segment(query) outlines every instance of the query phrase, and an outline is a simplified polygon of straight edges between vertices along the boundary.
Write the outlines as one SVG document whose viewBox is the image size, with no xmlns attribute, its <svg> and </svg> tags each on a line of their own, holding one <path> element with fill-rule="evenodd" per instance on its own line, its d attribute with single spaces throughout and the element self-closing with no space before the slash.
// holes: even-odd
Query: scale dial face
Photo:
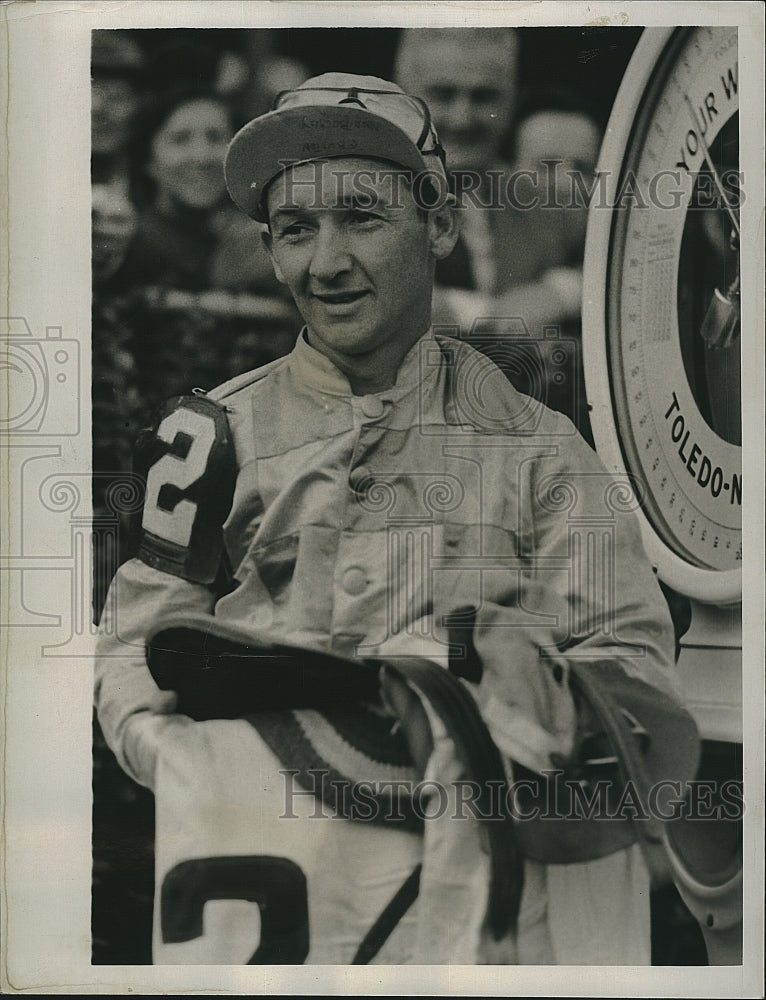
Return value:
<svg viewBox="0 0 766 1000">
<path fill-rule="evenodd" d="M 592 376 L 588 395 L 606 396 L 614 432 L 598 432 L 599 406 L 594 406 L 594 436 L 601 455 L 620 451 L 613 464 L 630 472 L 642 494 L 642 511 L 654 545 L 676 569 L 663 575 L 662 559 L 657 560 L 659 573 L 678 587 L 678 566 L 722 573 L 738 571 L 741 561 L 741 516 L 742 488 L 739 310 L 739 205 L 744 203 L 739 165 L 737 28 L 692 27 L 643 35 L 615 104 L 599 167 L 607 204 L 591 199 L 585 281 L 605 297 L 584 306 L 586 381 L 594 352 L 600 354 L 603 378 Z M 599 330 L 601 342 L 587 341 L 589 324 Z"/>
</svg>

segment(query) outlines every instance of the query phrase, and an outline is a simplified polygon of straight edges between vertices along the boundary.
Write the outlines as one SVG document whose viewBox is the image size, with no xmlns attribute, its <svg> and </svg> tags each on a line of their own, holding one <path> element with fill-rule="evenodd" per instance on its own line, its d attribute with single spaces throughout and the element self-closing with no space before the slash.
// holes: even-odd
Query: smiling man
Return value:
<svg viewBox="0 0 766 1000">
<path fill-rule="evenodd" d="M 227 157 L 226 172 L 232 198 L 250 215 L 268 225 L 264 236 L 277 276 L 287 284 L 307 325 L 306 341 L 334 361 L 351 380 L 355 392 L 389 388 L 404 356 L 429 326 L 435 264 L 449 255 L 458 237 L 455 199 L 447 194 L 443 153 L 426 106 L 389 83 L 370 77 L 351 78 L 343 74 L 326 74 L 283 96 L 278 110 L 251 122 L 237 136 Z"/>
<path fill-rule="evenodd" d="M 409 190 L 393 182 L 391 171 L 370 170 L 370 161 L 354 157 L 301 164 L 277 178 L 268 191 L 269 230 L 264 237 L 278 277 L 287 284 L 307 325 L 307 342 L 327 357 L 348 377 L 355 394 L 389 389 L 404 356 L 429 326 L 434 263 L 452 251 L 457 233 L 455 214 L 451 201 L 430 213 L 418 207 Z"/>
<path fill-rule="evenodd" d="M 559 963 L 643 964 L 649 961 L 648 873 L 637 845 L 623 839 L 593 848 L 585 834 L 573 856 L 544 857 L 522 821 L 512 826 L 506 800 L 488 801 L 516 772 L 539 775 L 577 751 L 582 733 L 569 678 L 574 660 L 598 663 L 614 678 L 630 677 L 674 704 L 672 633 L 665 606 L 641 547 L 626 482 L 619 490 L 567 420 L 515 391 L 489 359 L 429 327 L 435 264 L 449 254 L 458 236 L 454 200 L 446 193 L 443 153 L 426 106 L 381 79 L 327 73 L 282 96 L 275 110 L 246 125 L 232 140 L 224 165 L 229 192 L 245 214 L 260 222 L 277 276 L 288 285 L 305 322 L 291 355 L 212 390 L 172 400 L 138 454 L 147 482 L 139 556 L 119 569 L 101 625 L 95 695 L 104 732 L 126 772 L 155 791 L 157 810 L 155 962 L 384 964 Z"/>
</svg>

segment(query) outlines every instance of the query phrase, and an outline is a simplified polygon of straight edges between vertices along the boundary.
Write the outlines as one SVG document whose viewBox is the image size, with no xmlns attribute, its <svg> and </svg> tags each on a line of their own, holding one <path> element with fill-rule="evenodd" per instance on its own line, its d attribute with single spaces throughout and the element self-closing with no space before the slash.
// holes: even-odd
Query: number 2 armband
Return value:
<svg viewBox="0 0 766 1000">
<path fill-rule="evenodd" d="M 196 583 L 213 584 L 217 578 L 223 554 L 223 524 L 231 509 L 237 473 L 235 453 L 225 407 L 205 395 L 174 397 L 165 404 L 155 427 L 142 433 L 137 444 L 134 463 L 136 472 L 145 479 L 146 487 L 137 557 L 149 566 Z"/>
</svg>

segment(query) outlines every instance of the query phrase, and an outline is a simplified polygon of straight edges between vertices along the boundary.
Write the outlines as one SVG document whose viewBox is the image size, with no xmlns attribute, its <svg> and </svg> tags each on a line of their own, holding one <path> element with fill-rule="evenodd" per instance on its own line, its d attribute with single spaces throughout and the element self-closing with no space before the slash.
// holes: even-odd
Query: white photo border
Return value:
<svg viewBox="0 0 766 1000">
<path fill-rule="evenodd" d="M 184 993 L 548 996 L 761 996 L 763 973 L 763 651 L 764 647 L 763 408 L 764 391 L 763 218 L 763 7 L 760 2 L 646 3 L 402 2 L 398 4 L 293 2 L 47 2 L 2 4 L 0 32 L 8 63 L 0 85 L 8 139 L 6 221 L 9 240 L 0 253 L 5 315 L 24 318 L 35 341 L 59 339 L 79 344 L 79 434 L 75 437 L 50 435 L 2 449 L 3 552 L 10 582 L 1 607 L 18 606 L 27 617 L 4 630 L 1 665 L 4 726 L 2 906 L 2 990 L 14 993 L 155 994 Z M 743 366 L 743 456 L 748 486 L 742 507 L 749 540 L 744 553 L 745 873 L 744 966 L 737 968 L 385 967 L 151 967 L 91 965 L 91 782 L 92 638 L 85 629 L 66 653 L 40 652 L 56 619 L 69 612 L 73 577 L 49 518 L 42 515 L 26 553 L 49 567 L 43 588 L 25 588 L 11 561 L 24 505 L 40 499 L 22 495 L 20 467 L 46 457 L 82 487 L 82 518 L 89 519 L 90 424 L 90 221 L 89 134 L 90 31 L 97 28 L 224 27 L 238 28 L 317 27 L 467 26 L 474 23 L 490 26 L 737 24 L 740 28 L 740 71 L 752 86 L 745 92 L 740 146 L 751 205 L 743 221 L 743 287 L 759 291 L 743 300 L 744 328 L 755 332 L 743 346 L 749 362 Z"/>
</svg>

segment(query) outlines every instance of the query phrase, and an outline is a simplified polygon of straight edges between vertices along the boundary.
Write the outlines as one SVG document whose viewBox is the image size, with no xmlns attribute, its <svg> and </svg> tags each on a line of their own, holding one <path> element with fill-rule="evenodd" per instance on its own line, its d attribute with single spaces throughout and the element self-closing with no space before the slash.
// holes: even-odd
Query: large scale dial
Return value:
<svg viewBox="0 0 766 1000">
<path fill-rule="evenodd" d="M 743 490 L 741 448 L 739 270 L 739 205 L 744 202 L 739 167 L 737 28 L 694 28 L 647 30 L 640 40 L 616 100 L 599 163 L 599 181 L 592 197 L 586 250 L 583 318 L 585 370 L 596 446 L 610 467 L 631 474 L 641 497 L 645 542 L 661 576 L 677 590 L 707 602 L 737 601 L 741 596 L 741 507 Z"/>
</svg>

